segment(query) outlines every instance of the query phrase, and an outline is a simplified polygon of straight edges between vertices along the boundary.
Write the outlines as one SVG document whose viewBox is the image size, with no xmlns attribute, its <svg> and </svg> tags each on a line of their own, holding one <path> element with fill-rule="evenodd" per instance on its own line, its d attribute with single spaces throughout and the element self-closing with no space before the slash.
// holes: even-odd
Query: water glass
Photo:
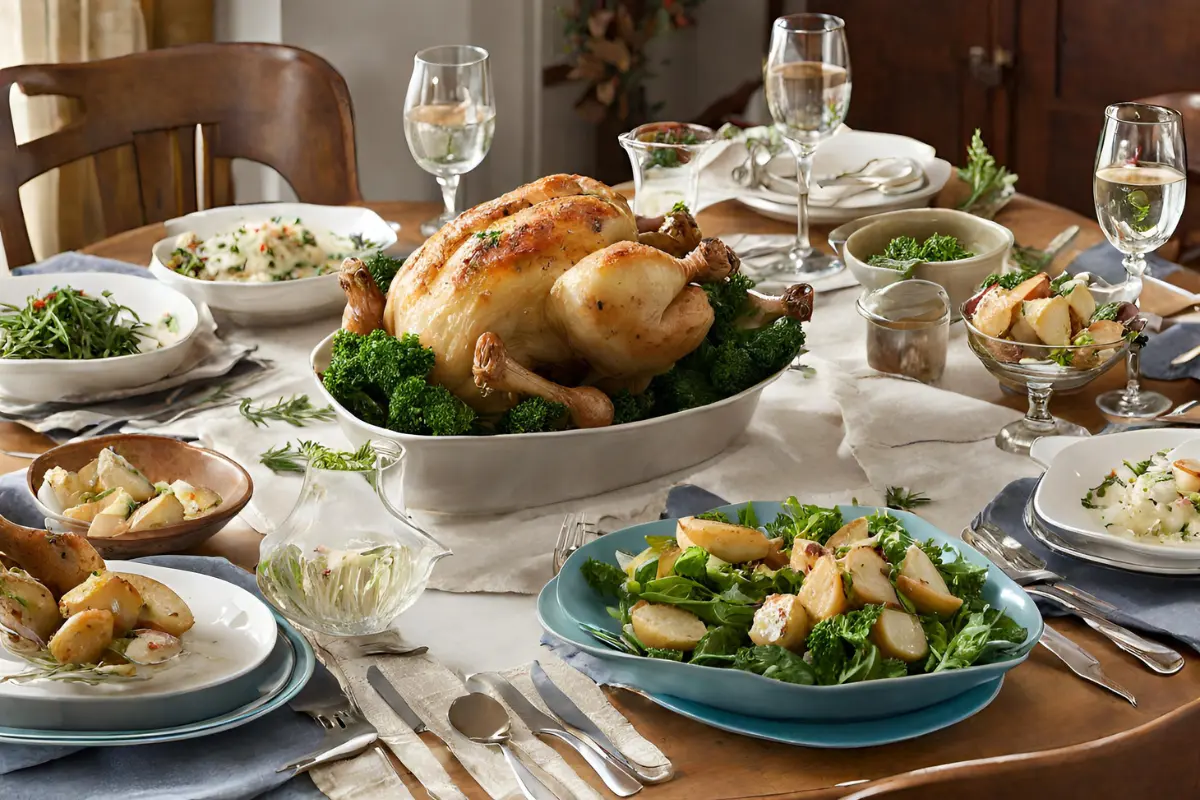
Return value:
<svg viewBox="0 0 1200 800">
<path fill-rule="evenodd" d="M 891 284 L 878 290 L 865 292 L 857 302 L 857 310 L 867 321 L 867 362 L 871 368 L 881 372 L 903 375 L 925 383 L 936 383 L 945 370 L 948 348 L 951 305 L 945 289 L 937 283 L 914 279 Z"/>
<path fill-rule="evenodd" d="M 668 213 L 675 204 L 684 203 L 692 213 L 698 210 L 701 155 L 716 139 L 714 130 L 701 125 L 666 122 L 644 124 L 620 136 L 618 140 L 630 158 L 635 183 L 634 210 L 638 216 L 657 217 Z"/>
</svg>

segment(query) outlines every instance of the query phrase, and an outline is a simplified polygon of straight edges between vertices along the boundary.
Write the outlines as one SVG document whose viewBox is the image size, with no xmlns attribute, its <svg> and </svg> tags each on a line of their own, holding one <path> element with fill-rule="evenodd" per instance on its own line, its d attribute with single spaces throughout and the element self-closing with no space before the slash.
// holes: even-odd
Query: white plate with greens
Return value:
<svg viewBox="0 0 1200 800">
<path fill-rule="evenodd" d="M 127 389 L 152 383 L 174 372 L 183 364 L 199 320 L 196 305 L 183 294 L 159 282 L 134 276 L 109 273 L 61 273 L 0 278 L 0 395 L 28 402 L 70 401 L 105 392 Z"/>
</svg>

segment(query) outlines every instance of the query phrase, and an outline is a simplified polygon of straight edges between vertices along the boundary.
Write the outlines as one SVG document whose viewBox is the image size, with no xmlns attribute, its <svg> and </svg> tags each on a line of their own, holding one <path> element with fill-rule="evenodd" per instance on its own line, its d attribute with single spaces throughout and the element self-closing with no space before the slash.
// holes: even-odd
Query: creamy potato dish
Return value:
<svg viewBox="0 0 1200 800">
<path fill-rule="evenodd" d="M 203 280 L 256 283 L 293 280 L 319 276 L 335 271 L 343 258 L 375 248 L 377 244 L 357 234 L 347 236 L 309 228 L 298 218 L 273 217 L 265 222 L 244 222 L 234 230 L 204 239 L 192 232 L 183 233 L 176 240 L 176 247 L 165 266 L 186 276 Z"/>
<path fill-rule="evenodd" d="M 1165 543 L 1200 543 L 1200 461 L 1189 459 L 1170 460 L 1166 449 L 1144 461 L 1133 463 L 1127 461 L 1109 473 L 1101 483 L 1087 492 L 1082 502 L 1111 534 L 1142 539 L 1156 539 Z"/>
</svg>

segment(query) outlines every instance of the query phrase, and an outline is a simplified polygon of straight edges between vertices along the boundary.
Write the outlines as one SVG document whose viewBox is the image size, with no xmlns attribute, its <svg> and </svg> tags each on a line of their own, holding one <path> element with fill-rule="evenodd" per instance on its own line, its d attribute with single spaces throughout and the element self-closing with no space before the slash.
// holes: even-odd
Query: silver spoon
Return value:
<svg viewBox="0 0 1200 800">
<path fill-rule="evenodd" d="M 448 714 L 450 724 L 461 734 L 474 742 L 499 747 L 523 794 L 529 800 L 558 800 L 557 796 L 522 763 L 509 745 L 511 723 L 505 708 L 488 694 L 472 693 L 455 699 L 451 704 Z"/>
</svg>

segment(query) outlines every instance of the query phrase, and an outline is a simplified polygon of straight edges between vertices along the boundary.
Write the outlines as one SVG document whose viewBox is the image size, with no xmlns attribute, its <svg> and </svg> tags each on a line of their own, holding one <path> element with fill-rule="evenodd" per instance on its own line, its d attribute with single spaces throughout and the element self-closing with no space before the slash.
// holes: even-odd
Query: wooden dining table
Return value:
<svg viewBox="0 0 1200 800">
<path fill-rule="evenodd" d="M 721 732 L 668 712 L 635 695 L 613 690 L 610 698 L 644 736 L 656 744 L 675 762 L 677 779 L 646 788 L 641 795 L 649 800 L 723 800 L 727 798 L 803 797 L 812 798 L 840 797 L 861 788 L 861 783 L 941 764 L 1072 746 L 1086 760 L 1090 742 L 1129 731 L 1131 746 L 1146 742 L 1129 769 L 1148 770 L 1165 759 L 1186 759 L 1200 783 L 1200 761 L 1193 741 L 1180 741 L 1175 749 L 1152 746 L 1155 731 L 1167 715 L 1186 715 L 1200 731 L 1200 657 L 1187 649 L 1185 668 L 1174 676 L 1157 676 L 1074 618 L 1056 618 L 1048 622 L 1097 656 L 1106 674 L 1138 697 L 1137 707 L 1076 677 L 1045 649 L 1035 648 L 1026 663 L 1009 673 L 997 698 L 980 713 L 950 728 L 912 740 L 870 749 L 828 750 L 793 747 Z M 1074 223 L 1082 227 L 1072 253 L 1104 241 L 1096 222 L 1052 205 L 1019 195 L 998 217 L 1024 246 L 1044 246 L 1062 229 Z M 706 235 L 733 233 L 789 233 L 793 226 L 764 218 L 730 200 L 699 213 L 699 221 Z M 1055 414 L 1098 432 L 1106 423 L 1094 403 L 1097 394 L 1124 384 L 1123 368 L 1110 371 L 1074 395 L 1055 398 Z M 146 266 L 152 245 L 166 234 L 158 223 L 117 235 L 86 248 L 84 252 Z M 400 243 L 419 244 L 419 224 L 441 210 L 435 203 L 373 202 L 366 204 L 386 219 L 400 223 Z M 241 528 L 233 533 L 222 532 L 198 551 L 206 555 L 221 555 L 246 568 L 253 568 L 258 552 L 258 535 Z M 0 449 L 42 451 L 54 443 L 15 423 L 0 423 Z M 1142 299 L 1145 309 L 1166 315 L 1188 306 L 1187 297 L 1149 285 Z M 1177 403 L 1200 397 L 1200 383 L 1185 380 L 1171 382 L 1145 381 L 1146 388 L 1161 392 Z M 439 753 L 453 780 L 473 798 L 487 796 L 444 749 Z M 1200 292 L 1200 274 L 1182 270 L 1166 280 L 1190 292 Z M 561 747 L 557 750 L 606 797 L 603 787 L 574 752 Z M 996 402 L 1023 410 L 1025 397 L 996 392 Z M 23 460 L 0 456 L 0 473 L 26 466 Z M 419 784 L 409 775 L 404 777 L 416 797 L 424 796 Z M 815 230 L 814 244 L 826 248 L 825 230 Z M 1061 270 L 1071 257 L 1071 252 L 1059 257 L 1053 269 Z M 1084 780 L 1076 797 L 1092 795 Z"/>
</svg>

